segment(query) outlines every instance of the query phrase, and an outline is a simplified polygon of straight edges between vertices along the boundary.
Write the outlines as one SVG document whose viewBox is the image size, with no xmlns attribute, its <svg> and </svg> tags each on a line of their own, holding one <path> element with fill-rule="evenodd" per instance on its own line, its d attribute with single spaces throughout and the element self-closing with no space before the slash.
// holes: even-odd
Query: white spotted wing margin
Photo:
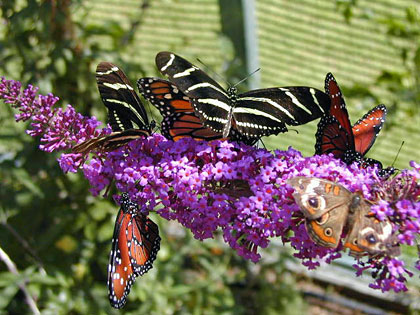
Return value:
<svg viewBox="0 0 420 315">
<path fill-rule="evenodd" d="M 274 88 L 255 90 L 237 95 L 236 88 L 231 88 L 227 91 L 200 69 L 181 57 L 169 52 L 159 52 L 156 57 L 156 64 L 160 72 L 165 75 L 185 94 L 190 98 L 196 113 L 206 126 L 217 132 L 223 132 L 223 136 L 227 136 L 231 128 L 246 137 L 257 138 L 288 131 L 286 125 L 301 125 L 318 118 L 328 112 L 330 105 L 329 96 L 323 92 L 314 88 L 298 86 L 294 87 Z"/>
<path fill-rule="evenodd" d="M 111 306 L 118 309 L 124 307 L 131 288 L 137 276 L 140 276 L 150 270 L 160 248 L 160 239 L 157 225 L 143 214 L 139 212 L 137 205 L 129 199 L 128 194 L 121 195 L 121 206 L 115 224 L 109 263 L 108 268 L 108 282 L 109 298 Z"/>
</svg>

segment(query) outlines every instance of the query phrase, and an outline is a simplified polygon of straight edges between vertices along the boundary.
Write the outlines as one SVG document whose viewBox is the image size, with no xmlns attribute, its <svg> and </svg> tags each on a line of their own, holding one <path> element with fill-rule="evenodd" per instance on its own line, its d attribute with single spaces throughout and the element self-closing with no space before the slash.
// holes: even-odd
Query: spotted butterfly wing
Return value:
<svg viewBox="0 0 420 315">
<path fill-rule="evenodd" d="M 331 73 L 328 73 L 325 82 L 325 89 L 331 100 L 331 107 L 328 115 L 322 117 L 318 125 L 316 136 L 315 153 L 322 154 L 333 153 L 334 156 L 341 159 L 346 163 L 350 164 L 357 160 L 364 167 L 375 164 L 382 168 L 382 164 L 376 160 L 363 157 L 372 146 L 385 121 L 387 111 L 385 105 L 379 105 L 371 110 L 352 126 L 350 122 L 344 99 L 336 81 Z"/>
<path fill-rule="evenodd" d="M 163 117 L 161 128 L 162 134 L 167 138 L 176 141 L 185 137 L 191 137 L 198 140 L 208 140 L 221 139 L 223 135 L 203 126 L 199 117 L 196 115 L 188 97 L 174 85 L 171 82 L 157 78 L 142 78 L 137 81 L 138 87 L 144 98 L 157 108 Z"/>
<path fill-rule="evenodd" d="M 305 218 L 305 226 L 310 237 L 316 244 L 329 248 L 337 248 L 341 242 L 342 234 L 346 234 L 344 241 L 343 248 L 350 248 L 350 255 L 359 257 L 367 254 L 371 256 L 381 255 L 396 256 L 400 254 L 398 237 L 393 232 L 392 222 L 387 219 L 381 221 L 377 220 L 371 212 L 371 202 L 363 198 L 362 194 L 358 192 L 354 193 L 351 192 L 341 185 L 324 179 L 311 177 L 295 177 L 287 180 L 287 183 L 294 188 L 293 198 L 302 211 Z"/>
<path fill-rule="evenodd" d="M 156 64 L 161 73 L 165 75 L 186 95 L 190 98 L 195 111 L 202 121 L 204 125 L 219 133 L 223 133 L 223 137 L 227 137 L 231 129 L 235 129 L 242 135 L 249 138 L 257 138 L 288 131 L 286 125 L 300 125 L 318 118 L 329 110 L 330 98 L 324 93 L 311 87 L 293 87 L 275 88 L 256 90 L 237 95 L 235 88 L 230 88 L 226 91 L 216 82 L 200 69 L 181 57 L 169 52 L 159 52 L 156 57 Z"/>
<path fill-rule="evenodd" d="M 349 144 L 349 146 L 354 146 L 354 136 L 352 132 L 352 129 L 343 95 L 332 73 L 327 73 L 325 81 L 325 91 L 329 96 L 331 100 L 331 104 L 330 109 L 328 115 L 335 117 L 340 125 L 344 130 L 347 134 L 347 141 Z"/>
<path fill-rule="evenodd" d="M 378 105 L 371 110 L 355 123 L 352 128 L 352 132 L 354 136 L 355 144 L 355 150 L 363 155 L 367 153 L 375 141 L 377 136 L 381 129 L 385 121 L 387 112 L 385 105 Z"/>
<path fill-rule="evenodd" d="M 332 153 L 335 157 L 343 159 L 345 154 L 349 148 L 352 148 L 351 138 L 346 130 L 343 128 L 335 117 L 326 115 L 322 117 L 318 124 L 318 127 L 316 135 L 316 142 L 315 146 L 316 150 L 315 154 L 325 154 Z"/>
<path fill-rule="evenodd" d="M 109 298 L 111 305 L 115 308 L 122 308 L 125 304 L 132 285 L 137 277 L 142 275 L 152 268 L 152 264 L 160 248 L 160 239 L 158 228 L 156 224 L 143 214 L 139 212 L 138 206 L 130 200 L 128 194 L 121 195 L 121 206 L 115 224 L 109 263 L 108 268 L 108 280 Z"/>
<path fill-rule="evenodd" d="M 350 228 L 343 244 L 343 248 L 349 248 L 351 256 L 360 257 L 367 253 L 372 256 L 381 255 L 384 253 L 392 257 L 400 256 L 399 238 L 393 232 L 393 227 L 391 222 L 387 219 L 380 221 L 376 219 L 371 211 L 368 201 L 361 199 L 356 211 L 350 215 L 348 219 Z"/>
<path fill-rule="evenodd" d="M 223 134 L 215 131 L 203 125 L 202 121 L 195 113 L 190 100 L 182 91 L 169 81 L 157 78 L 140 78 L 137 83 L 139 90 L 146 99 L 159 110 L 163 118 L 161 126 L 161 132 L 167 138 L 176 141 L 182 138 L 190 137 L 196 140 L 205 140 L 210 141 L 212 140 L 223 139 Z M 255 143 L 255 139 L 249 139 L 242 136 L 232 128 L 228 137 L 229 140 L 243 142 L 251 145 Z"/>
<path fill-rule="evenodd" d="M 94 149 L 98 149 L 101 151 L 111 151 L 137 138 L 147 136 L 151 134 L 152 124 L 150 124 L 146 112 L 142 103 L 125 73 L 117 66 L 109 62 L 102 62 L 97 65 L 96 74 L 97 84 L 101 98 L 108 111 L 108 117 L 109 123 L 113 132 L 109 135 L 90 139 L 77 145 L 73 148 L 73 152 L 85 154 Z"/>
</svg>

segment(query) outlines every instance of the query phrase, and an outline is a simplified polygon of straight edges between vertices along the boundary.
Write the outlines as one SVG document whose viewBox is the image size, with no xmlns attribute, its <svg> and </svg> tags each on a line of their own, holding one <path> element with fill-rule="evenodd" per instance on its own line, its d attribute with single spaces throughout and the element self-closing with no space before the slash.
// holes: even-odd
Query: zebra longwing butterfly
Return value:
<svg viewBox="0 0 420 315">
<path fill-rule="evenodd" d="M 121 206 L 115 224 L 108 268 L 108 280 L 109 298 L 111 305 L 115 308 L 121 308 L 126 304 L 126 299 L 137 276 L 141 276 L 149 270 L 150 270 L 160 248 L 160 240 L 158 226 L 144 214 L 140 213 L 137 204 L 130 200 L 128 194 L 124 193 L 121 197 Z"/>
<path fill-rule="evenodd" d="M 101 137 L 90 139 L 77 145 L 73 148 L 73 152 L 85 154 L 94 149 L 98 149 L 101 151 L 111 151 L 137 138 L 150 135 L 153 125 L 149 123 L 146 111 L 139 97 L 135 91 L 130 81 L 122 70 L 117 66 L 109 62 L 102 62 L 98 64 L 96 71 L 96 79 L 100 95 L 104 104 L 108 110 L 108 119 L 113 132 L 109 135 Z"/>
<path fill-rule="evenodd" d="M 212 140 L 223 139 L 223 134 L 215 131 L 203 125 L 201 120 L 194 111 L 190 99 L 179 89 L 169 81 L 158 78 L 147 77 L 139 79 L 137 83 L 139 90 L 146 99 L 159 110 L 163 118 L 161 125 L 161 133 L 168 139 L 175 141 L 185 137 L 191 137 L 196 140 L 205 140 L 210 141 Z M 235 129 L 231 129 L 228 139 L 239 142 L 243 142 L 250 145 L 254 144 L 259 138 L 249 139 L 240 135 Z"/>
<path fill-rule="evenodd" d="M 330 102 L 328 95 L 316 89 L 308 87 L 285 87 L 254 90 L 238 95 L 235 87 L 231 87 L 227 91 L 200 69 L 181 57 L 169 52 L 159 52 L 156 57 L 156 64 L 160 72 L 168 77 L 185 95 L 189 97 L 197 115 L 201 118 L 204 125 L 221 134 L 226 138 L 232 128 L 236 130 L 242 135 L 249 138 L 257 138 L 288 131 L 286 125 L 301 125 L 320 117 L 329 110 Z"/>
<path fill-rule="evenodd" d="M 343 96 L 339 87 L 335 79 L 331 73 L 328 73 L 325 80 L 325 87 L 326 93 L 331 97 L 331 107 L 329 113 L 321 118 L 316 135 L 315 154 L 322 154 L 332 153 L 336 157 L 342 159 L 345 163 L 350 164 L 356 161 L 364 167 L 375 164 L 381 169 L 379 173 L 384 175 L 395 172 L 393 168 L 382 169 L 382 163 L 374 159 L 364 157 L 373 144 L 385 121 L 387 112 L 385 105 L 379 105 L 372 109 L 360 119 L 352 126 L 351 125 Z"/>
</svg>

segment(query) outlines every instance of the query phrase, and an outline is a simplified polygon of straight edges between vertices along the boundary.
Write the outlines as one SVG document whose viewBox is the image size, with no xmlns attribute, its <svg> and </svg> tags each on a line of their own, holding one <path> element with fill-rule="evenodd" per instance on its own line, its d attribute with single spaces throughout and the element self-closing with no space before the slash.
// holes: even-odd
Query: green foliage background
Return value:
<svg viewBox="0 0 420 315">
<path fill-rule="evenodd" d="M 190 1 L 161 0 L 157 1 L 61 1 L 11 0 L 1 2 L 2 22 L 0 26 L 0 62 L 1 75 L 40 87 L 43 94 L 51 92 L 61 98 L 61 105 L 72 104 L 83 114 L 94 115 L 105 121 L 105 110 L 99 99 L 94 74 L 97 63 L 104 59 L 120 65 L 133 81 L 145 75 L 155 75 L 154 56 L 159 50 L 174 50 L 192 60 L 197 56 L 233 83 L 247 75 L 246 58 L 240 1 L 216 1 L 212 0 Z M 88 184 L 80 174 L 62 174 L 56 161 L 57 156 L 38 151 L 38 142 L 25 134 L 26 125 L 14 123 L 12 110 L 3 104 L 0 108 L 0 247 L 16 265 L 18 274 L 11 273 L 4 263 L 0 263 L 0 313 L 25 313 L 30 311 L 19 285 L 25 285 L 42 313 L 102 314 L 117 313 L 109 305 L 107 296 L 106 273 L 112 234 L 117 209 L 112 200 L 90 197 Z M 265 259 L 256 265 L 246 262 L 226 247 L 217 234 L 214 240 L 199 242 L 177 224 L 170 223 L 153 216 L 161 229 L 162 247 L 153 269 L 133 286 L 124 312 L 152 314 L 205 314 L 303 313 L 306 307 L 296 287 L 296 279 L 284 268 L 284 262 L 292 256 L 273 245 L 263 251 Z M 368 97 L 375 105 L 385 94 L 391 109 L 391 128 L 398 123 L 393 118 L 398 114 L 418 122 L 419 110 L 420 21 L 418 8 L 407 6 L 405 16 L 382 18 L 366 14 L 356 2 L 338 1 L 333 7 L 342 17 L 342 26 L 358 17 L 374 23 L 381 22 L 381 31 L 393 42 L 401 60 L 401 67 L 380 72 L 374 83 L 381 89 L 356 86 L 344 89 L 345 95 L 354 96 L 351 101 Z M 259 15 L 267 7 L 278 8 L 289 3 L 285 1 L 260 1 Z M 299 83 L 322 88 L 324 72 L 313 74 L 319 80 L 314 84 L 301 78 Z M 285 142 L 271 136 L 267 142 L 270 147 L 278 147 Z M 268 70 L 267 49 L 261 51 L 263 71 Z M 270 84 L 270 75 L 261 77 L 264 85 Z M 419 158 L 418 150 L 414 154 L 411 158 Z M 286 51 L 277 58 L 287 57 Z"/>
</svg>

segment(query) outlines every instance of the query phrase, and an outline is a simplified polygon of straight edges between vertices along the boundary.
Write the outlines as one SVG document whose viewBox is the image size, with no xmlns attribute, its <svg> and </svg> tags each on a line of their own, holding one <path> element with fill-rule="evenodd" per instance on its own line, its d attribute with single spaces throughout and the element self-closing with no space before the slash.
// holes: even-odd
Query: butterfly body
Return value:
<svg viewBox="0 0 420 315">
<path fill-rule="evenodd" d="M 286 125 L 300 125 L 320 117 L 329 109 L 330 103 L 329 97 L 324 93 L 311 87 L 292 87 L 261 89 L 238 94 L 235 87 L 229 88 L 227 91 L 200 69 L 181 57 L 169 52 L 159 52 L 156 57 L 156 64 L 161 73 L 168 76 L 169 80 L 179 88 L 185 95 L 189 97 L 196 113 L 200 118 L 204 125 L 217 132 L 222 133 L 225 138 L 233 128 L 246 138 L 257 138 L 288 131 Z"/>
<path fill-rule="evenodd" d="M 343 186 L 327 180 L 316 178 L 296 177 L 288 180 L 288 182 L 295 190 L 293 196 L 303 213 L 305 218 L 305 225 L 309 235 L 314 242 L 319 245 L 330 248 L 337 248 L 341 241 L 343 233 L 346 235 L 344 239 L 343 246 L 349 249 L 352 256 L 360 257 L 366 253 L 373 256 L 383 254 L 394 256 L 399 255 L 398 238 L 393 234 L 392 223 L 388 220 L 380 221 L 374 218 L 370 210 L 370 202 L 366 200 L 358 193 L 352 193 Z"/>
<path fill-rule="evenodd" d="M 139 212 L 137 205 L 129 199 L 128 194 L 121 195 L 121 208 L 116 219 L 108 268 L 108 280 L 109 298 L 111 305 L 115 308 L 121 308 L 125 305 L 127 296 L 137 276 L 141 276 L 152 268 L 152 264 L 160 248 L 160 239 L 158 226 L 143 214 Z"/>
</svg>

